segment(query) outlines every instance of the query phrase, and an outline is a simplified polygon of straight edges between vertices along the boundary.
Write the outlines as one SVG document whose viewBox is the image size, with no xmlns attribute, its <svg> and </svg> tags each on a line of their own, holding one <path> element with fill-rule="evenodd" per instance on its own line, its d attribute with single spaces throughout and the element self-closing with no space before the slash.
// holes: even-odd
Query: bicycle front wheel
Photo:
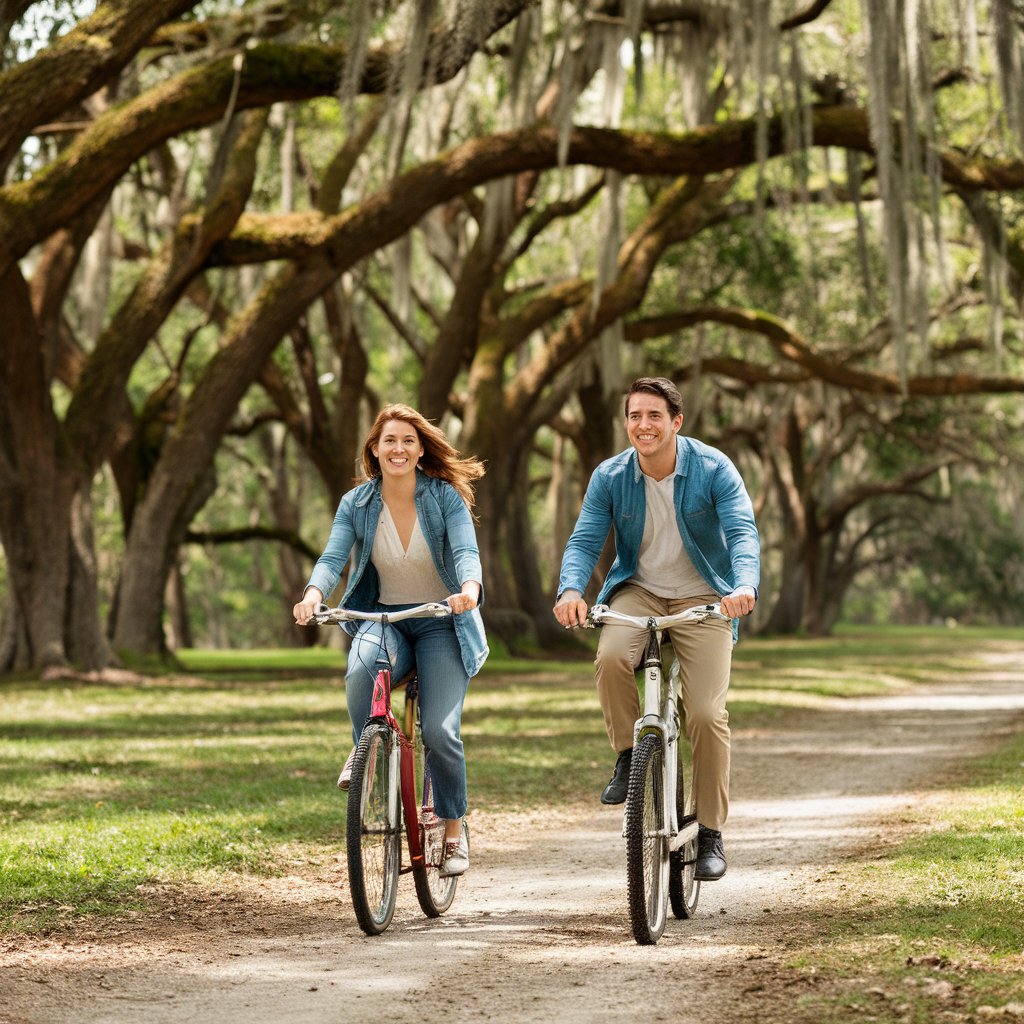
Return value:
<svg viewBox="0 0 1024 1024">
<path fill-rule="evenodd" d="M 432 786 L 428 763 L 423 751 L 422 743 L 417 732 L 417 754 L 423 767 L 422 782 L 417 795 L 420 809 L 420 821 L 407 822 L 407 829 L 418 828 L 424 860 L 421 865 L 413 864 L 413 874 L 418 901 L 423 912 L 429 918 L 436 918 L 448 910 L 454 899 L 458 881 L 458 876 L 440 877 L 440 867 L 444 856 L 445 834 L 445 821 L 437 817 L 433 810 Z"/>
<path fill-rule="evenodd" d="M 625 807 L 625 822 L 628 904 L 634 939 L 640 944 L 654 944 L 664 931 L 667 916 L 669 865 L 669 850 L 665 827 L 664 802 L 664 760 L 661 739 L 655 735 L 647 735 L 640 740 L 634 750 Z"/>
<path fill-rule="evenodd" d="M 397 760 L 393 755 L 397 737 L 385 724 L 369 724 L 362 733 L 353 762 L 348 798 L 347 845 L 350 890 L 358 924 L 367 935 L 381 934 L 391 922 L 396 904 L 401 855 L 401 817 Z"/>
<path fill-rule="evenodd" d="M 670 854 L 669 896 L 674 916 L 678 919 L 689 919 L 695 915 L 699 898 L 700 882 L 695 879 L 698 840 L 694 838 Z M 680 830 L 694 823 L 696 818 L 693 788 L 692 757 L 691 748 L 683 735 L 677 741 L 676 811 Z"/>
</svg>

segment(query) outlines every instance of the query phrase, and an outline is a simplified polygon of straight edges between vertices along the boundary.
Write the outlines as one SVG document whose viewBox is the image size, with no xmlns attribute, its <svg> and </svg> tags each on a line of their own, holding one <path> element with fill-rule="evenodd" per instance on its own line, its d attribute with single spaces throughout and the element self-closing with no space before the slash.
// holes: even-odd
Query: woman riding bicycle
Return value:
<svg viewBox="0 0 1024 1024">
<path fill-rule="evenodd" d="M 472 515 L 473 483 L 485 470 L 476 458 L 463 458 L 441 431 L 408 405 L 390 404 L 381 411 L 363 443 L 362 464 L 368 480 L 342 496 L 328 541 L 293 612 L 297 624 L 309 624 L 315 608 L 334 592 L 351 554 L 353 567 L 340 607 L 383 612 L 431 601 L 447 601 L 455 614 L 451 618 L 405 620 L 385 627 L 373 622 L 350 622 L 343 627 L 353 636 L 346 675 L 346 697 L 356 745 L 369 713 L 377 669 L 390 666 L 394 680 L 400 679 L 415 665 L 419 677 L 422 732 L 434 787 L 435 813 L 445 820 L 445 855 L 440 874 L 450 876 L 464 874 L 470 861 L 461 821 L 467 809 L 465 758 L 460 733 L 462 708 L 470 679 L 478 673 L 489 653 L 479 606 L 482 601 L 482 572 Z"/>
</svg>

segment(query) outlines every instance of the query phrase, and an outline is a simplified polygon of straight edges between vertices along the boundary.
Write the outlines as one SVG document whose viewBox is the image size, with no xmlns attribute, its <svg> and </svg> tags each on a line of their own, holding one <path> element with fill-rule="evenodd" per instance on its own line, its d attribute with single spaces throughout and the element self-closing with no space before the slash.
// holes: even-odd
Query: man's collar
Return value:
<svg viewBox="0 0 1024 1024">
<path fill-rule="evenodd" d="M 673 472 L 673 476 L 687 476 L 686 458 L 688 449 L 687 449 L 682 435 L 676 434 L 676 457 L 675 468 Z M 640 483 L 643 473 L 642 469 L 640 465 L 639 454 L 634 447 L 631 455 L 634 465 L 634 483 Z"/>
</svg>

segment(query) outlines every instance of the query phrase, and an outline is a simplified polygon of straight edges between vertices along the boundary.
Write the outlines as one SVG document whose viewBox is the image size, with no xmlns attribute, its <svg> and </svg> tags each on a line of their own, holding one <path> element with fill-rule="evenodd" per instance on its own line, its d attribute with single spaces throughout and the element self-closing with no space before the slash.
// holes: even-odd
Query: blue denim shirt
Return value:
<svg viewBox="0 0 1024 1024">
<path fill-rule="evenodd" d="M 750 500 L 738 471 L 725 454 L 691 437 L 677 436 L 674 499 L 678 528 L 687 554 L 712 591 L 724 597 L 744 584 L 757 590 L 759 583 L 759 540 Z M 631 448 L 601 463 L 591 477 L 574 531 L 569 539 L 562 562 L 558 596 L 570 588 L 583 593 L 595 568 L 610 529 L 614 530 L 616 556 L 596 601 L 605 604 L 611 595 L 635 574 L 646 518 L 646 491 L 636 450 Z"/>
<path fill-rule="evenodd" d="M 379 609 L 379 578 L 371 559 L 375 534 L 382 512 L 381 480 L 377 478 L 360 485 L 346 493 L 341 499 L 324 552 L 315 565 L 307 585 L 318 587 L 326 599 L 332 594 L 351 555 L 353 559 L 348 585 L 340 603 L 341 607 L 362 610 Z M 483 600 L 482 569 L 471 513 L 454 487 L 417 469 L 415 499 L 418 522 L 433 556 L 435 568 L 450 593 L 459 593 L 464 582 L 473 580 L 481 583 L 480 605 Z M 466 672 L 471 678 L 478 673 L 489 652 L 479 607 L 471 611 L 452 616 Z M 344 623 L 345 630 L 354 636 L 359 623 Z"/>
</svg>

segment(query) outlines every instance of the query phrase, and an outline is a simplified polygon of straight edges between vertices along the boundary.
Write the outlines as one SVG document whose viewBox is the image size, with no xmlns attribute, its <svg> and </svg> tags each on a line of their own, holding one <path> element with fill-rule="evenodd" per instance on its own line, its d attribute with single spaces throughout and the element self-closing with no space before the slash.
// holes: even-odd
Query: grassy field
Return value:
<svg viewBox="0 0 1024 1024">
<path fill-rule="evenodd" d="M 336 652 L 317 649 L 294 652 L 186 652 L 185 672 L 130 685 L 47 684 L 25 679 L 0 684 L 0 932 L 72 929 L 80 916 L 146 909 L 139 887 L 147 882 L 199 882 L 230 873 L 275 873 L 293 869 L 294 860 L 340 848 L 344 805 L 332 783 L 351 743 Z M 933 1020 L 934 990 L 904 984 L 923 972 L 1004 1004 L 1020 980 L 1024 906 L 1024 738 L 1019 737 L 992 759 L 969 766 L 952 798 L 919 811 L 931 827 L 895 849 L 885 860 L 849 870 L 850 905 L 822 924 L 821 941 L 803 951 L 791 967 L 821 971 L 837 981 L 836 994 L 821 1003 L 820 1019 Z M 528 661 L 493 658 L 472 686 L 464 717 L 473 807 L 494 812 L 590 801 L 605 780 L 610 762 L 588 660 Z M 746 640 L 737 648 L 730 709 L 735 727 L 752 727 L 821 696 L 853 696 L 898 691 L 977 669 L 985 649 L 1005 649 L 1020 636 L 997 630 L 848 630 L 826 640 Z M 900 990 L 898 1001 L 865 992 L 864 977 L 874 979 L 879 992 Z"/>
</svg>

